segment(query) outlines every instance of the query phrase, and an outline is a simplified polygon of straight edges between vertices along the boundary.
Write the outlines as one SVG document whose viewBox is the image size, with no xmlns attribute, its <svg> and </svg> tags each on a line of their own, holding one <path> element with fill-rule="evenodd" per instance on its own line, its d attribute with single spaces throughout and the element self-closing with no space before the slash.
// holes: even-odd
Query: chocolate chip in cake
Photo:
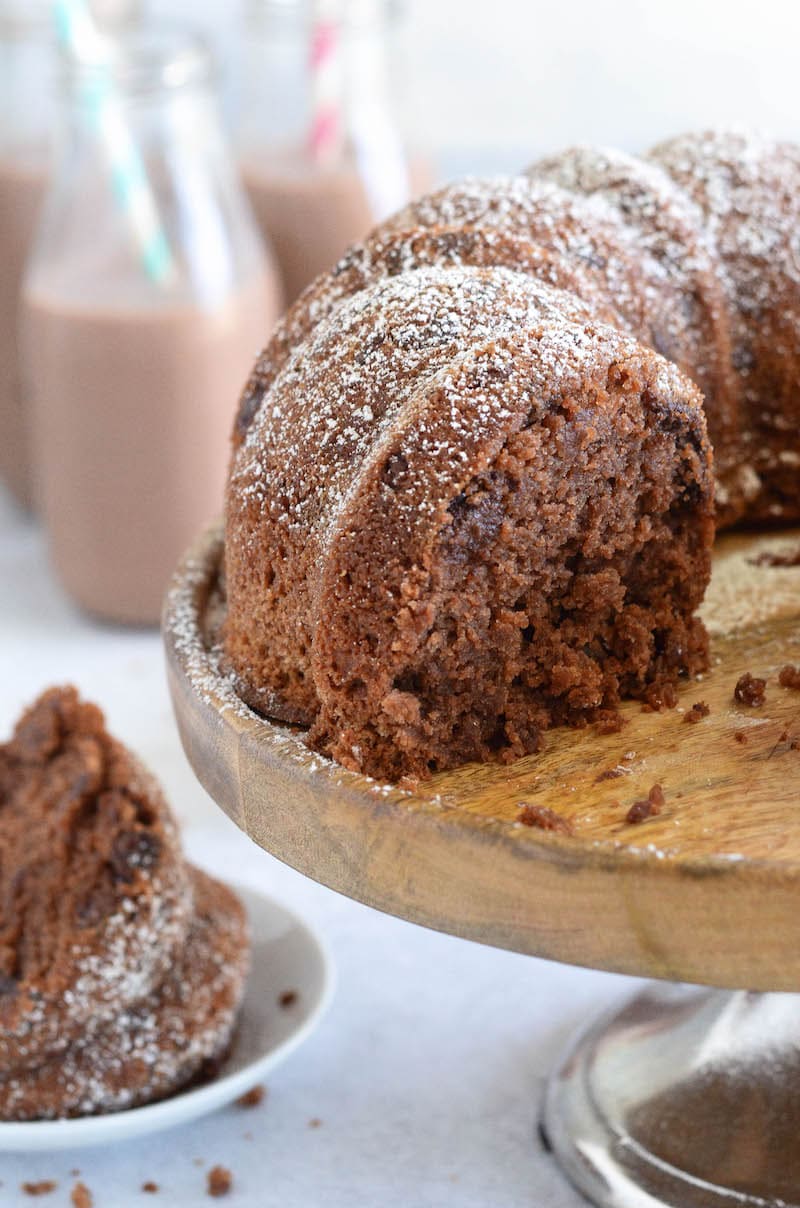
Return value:
<svg viewBox="0 0 800 1208">
<path fill-rule="evenodd" d="M 162 844 L 158 836 L 148 831 L 129 831 L 118 834 L 114 839 L 110 861 L 113 874 L 118 881 L 128 882 L 133 880 L 136 870 L 149 870 L 157 865 L 161 852 Z"/>
</svg>

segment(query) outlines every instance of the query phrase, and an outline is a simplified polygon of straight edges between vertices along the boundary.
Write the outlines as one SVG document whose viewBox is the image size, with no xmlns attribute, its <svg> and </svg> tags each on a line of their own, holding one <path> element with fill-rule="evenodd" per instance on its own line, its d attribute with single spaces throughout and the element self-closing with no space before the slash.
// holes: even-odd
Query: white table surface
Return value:
<svg viewBox="0 0 800 1208">
<path fill-rule="evenodd" d="M 0 735 L 6 735 L 20 709 L 51 683 L 72 682 L 106 710 L 111 728 L 159 775 L 182 822 L 187 851 L 210 872 L 259 886 L 280 898 L 325 933 L 338 968 L 339 987 L 332 1009 L 315 1035 L 272 1075 L 264 1104 L 248 1111 L 233 1106 L 186 1127 L 109 1148 L 44 1155 L 0 1156 L 0 1206 L 67 1208 L 77 1169 L 99 1208 L 206 1205 L 205 1171 L 218 1162 L 233 1171 L 234 1188 L 221 1203 L 236 1208 L 579 1208 L 584 1202 L 565 1182 L 536 1137 L 536 1118 L 545 1075 L 573 1028 L 596 1010 L 630 992 L 635 980 L 560 966 L 441 935 L 378 913 L 307 880 L 253 846 L 215 807 L 195 780 L 181 749 L 168 698 L 159 636 L 153 631 L 129 632 L 95 624 L 73 609 L 50 573 L 43 536 L 34 522 L 22 518 L 0 491 Z M 35 1201 L 19 1190 L 22 1181 L 57 1180 L 56 1191 Z M 146 1179 L 159 1183 L 159 1195 L 141 1193 Z"/>
</svg>

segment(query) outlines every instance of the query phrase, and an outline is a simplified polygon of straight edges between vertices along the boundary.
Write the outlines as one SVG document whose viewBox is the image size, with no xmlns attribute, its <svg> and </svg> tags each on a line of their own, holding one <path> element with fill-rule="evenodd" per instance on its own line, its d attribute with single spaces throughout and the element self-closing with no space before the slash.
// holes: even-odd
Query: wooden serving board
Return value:
<svg viewBox="0 0 800 1208">
<path fill-rule="evenodd" d="M 255 842 L 308 876 L 379 909 L 466 938 L 558 960 L 659 978 L 749 989 L 800 990 L 800 692 L 777 685 L 781 666 L 800 663 L 800 566 L 768 564 L 800 552 L 800 532 L 723 537 L 718 544 L 712 584 L 703 613 L 712 636 L 713 666 L 707 677 L 682 686 L 678 709 L 646 713 L 637 702 L 622 707 L 625 724 L 618 734 L 599 734 L 596 728 L 550 731 L 543 752 L 510 765 L 471 765 L 435 777 L 411 792 L 347 772 L 305 748 L 299 733 L 265 720 L 243 705 L 219 671 L 210 633 L 221 606 L 216 592 L 222 540 L 216 528 L 198 540 L 178 571 L 166 605 L 164 624 L 171 692 L 185 751 L 200 781 L 223 809 Z M 521 823 L 521 803 L 552 809 L 569 824 L 572 834 L 549 833 Z M 734 684 L 747 671 L 768 680 L 765 705 L 758 709 L 734 702 Z M 666 800 L 660 814 L 634 826 L 626 821 L 628 809 L 659 784 Z M 711 712 L 695 725 L 685 723 L 686 710 L 702 700 Z"/>
</svg>

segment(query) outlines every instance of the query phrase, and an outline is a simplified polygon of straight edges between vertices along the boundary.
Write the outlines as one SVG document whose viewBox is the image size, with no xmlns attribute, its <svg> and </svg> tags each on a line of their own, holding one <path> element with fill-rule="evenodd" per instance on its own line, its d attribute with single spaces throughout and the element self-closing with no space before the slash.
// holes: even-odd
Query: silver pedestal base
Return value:
<svg viewBox="0 0 800 1208">
<path fill-rule="evenodd" d="M 653 986 L 618 1013 L 605 1016 L 575 1041 L 549 1081 L 543 1113 L 543 1132 L 561 1166 L 578 1189 L 602 1208 L 800 1208 L 800 996 L 785 994 L 753 994 Z"/>
</svg>

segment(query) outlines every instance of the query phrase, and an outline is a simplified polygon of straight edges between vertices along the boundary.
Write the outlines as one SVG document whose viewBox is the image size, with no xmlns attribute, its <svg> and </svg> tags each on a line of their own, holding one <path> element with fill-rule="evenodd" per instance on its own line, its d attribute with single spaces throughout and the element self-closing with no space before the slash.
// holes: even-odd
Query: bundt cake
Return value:
<svg viewBox="0 0 800 1208">
<path fill-rule="evenodd" d="M 800 517 L 800 397 L 794 394 L 794 368 L 800 356 L 800 149 L 736 134 L 678 138 L 642 158 L 581 148 L 541 161 L 519 177 L 465 181 L 413 202 L 311 285 L 279 324 L 243 392 L 235 424 L 226 509 L 226 660 L 243 699 L 266 716 L 308 727 L 308 743 L 350 768 L 386 779 L 420 775 L 476 759 L 513 758 L 537 749 L 542 731 L 554 724 L 584 724 L 626 697 L 656 698 L 662 688 L 707 666 L 707 640 L 695 613 L 708 581 L 715 523 Z"/>
</svg>

